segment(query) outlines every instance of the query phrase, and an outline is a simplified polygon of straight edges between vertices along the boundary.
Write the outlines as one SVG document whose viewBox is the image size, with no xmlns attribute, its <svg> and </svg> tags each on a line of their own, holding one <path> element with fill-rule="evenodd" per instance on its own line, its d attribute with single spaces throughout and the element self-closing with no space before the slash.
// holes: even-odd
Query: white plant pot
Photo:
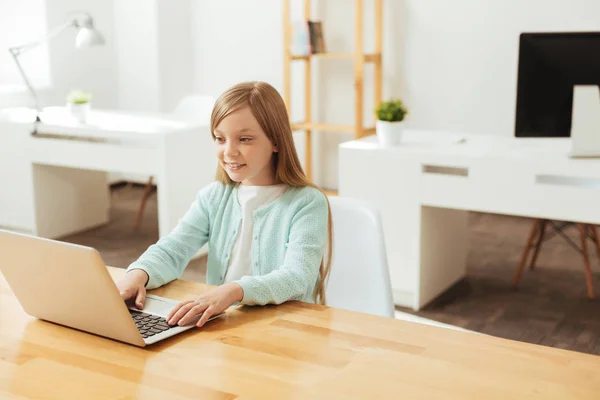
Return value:
<svg viewBox="0 0 600 400">
<path fill-rule="evenodd" d="M 91 107 L 91 103 L 77 104 L 67 102 L 67 109 L 70 113 L 77 121 L 84 124 L 87 120 Z"/>
<path fill-rule="evenodd" d="M 404 126 L 403 121 L 392 122 L 377 120 L 376 123 L 376 135 L 381 146 L 384 147 L 392 147 L 400 144 L 401 142 Z"/>
</svg>

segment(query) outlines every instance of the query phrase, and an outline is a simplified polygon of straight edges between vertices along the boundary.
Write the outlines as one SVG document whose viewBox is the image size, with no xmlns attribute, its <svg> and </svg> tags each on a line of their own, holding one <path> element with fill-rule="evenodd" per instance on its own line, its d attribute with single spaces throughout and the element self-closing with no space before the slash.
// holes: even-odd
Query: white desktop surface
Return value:
<svg viewBox="0 0 600 400">
<path fill-rule="evenodd" d="M 392 148 L 381 148 L 373 136 L 343 143 L 339 147 L 339 195 L 359 198 L 370 202 L 378 208 L 382 216 L 389 264 L 396 304 L 418 310 L 465 275 L 467 248 L 467 211 L 474 211 L 548 219 L 600 224 L 600 159 L 570 159 L 571 144 L 569 139 L 528 139 L 431 131 L 406 130 L 403 144 Z M 507 270 L 507 286 L 512 275 L 515 270 Z"/>
<path fill-rule="evenodd" d="M 87 134 L 102 133 L 106 136 L 111 137 L 116 133 L 137 135 L 156 135 L 167 134 L 173 130 L 186 128 L 188 124 L 180 120 L 175 119 L 169 114 L 115 110 L 99 110 L 92 108 L 88 118 L 85 123 L 78 122 L 65 107 L 45 107 L 40 114 L 41 123 L 38 130 L 52 132 L 59 130 L 65 133 L 81 134 L 83 131 Z M 35 120 L 35 110 L 28 108 L 9 108 L 0 110 L 0 120 L 24 123 L 30 123 Z"/>
</svg>

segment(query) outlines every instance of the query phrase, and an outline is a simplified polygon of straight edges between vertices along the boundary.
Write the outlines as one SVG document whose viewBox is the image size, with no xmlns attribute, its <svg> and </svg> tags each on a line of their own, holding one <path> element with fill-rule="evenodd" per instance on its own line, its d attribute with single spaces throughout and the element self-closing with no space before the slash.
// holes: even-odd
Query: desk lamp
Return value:
<svg viewBox="0 0 600 400">
<path fill-rule="evenodd" d="M 20 46 L 9 48 L 9 51 L 13 57 L 21 75 L 34 99 L 36 108 L 36 117 L 35 124 L 41 122 L 39 115 L 41 111 L 38 97 L 27 77 L 18 59 L 19 55 L 33 49 L 56 36 L 68 28 L 73 27 L 78 30 L 76 37 L 75 44 L 77 48 L 89 47 L 99 45 L 103 45 L 105 42 L 101 33 L 94 28 L 93 20 L 90 15 L 86 13 L 81 13 L 70 18 L 60 25 L 47 32 L 45 36 L 38 40 Z"/>
</svg>

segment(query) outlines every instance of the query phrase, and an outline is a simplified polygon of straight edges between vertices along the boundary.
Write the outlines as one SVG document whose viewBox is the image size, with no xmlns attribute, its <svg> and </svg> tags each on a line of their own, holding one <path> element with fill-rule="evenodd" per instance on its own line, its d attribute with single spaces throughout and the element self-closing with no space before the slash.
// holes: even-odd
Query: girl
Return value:
<svg viewBox="0 0 600 400">
<path fill-rule="evenodd" d="M 331 259 L 331 215 L 327 196 L 306 178 L 298 158 L 284 101 L 273 87 L 263 82 L 245 82 L 231 87 L 217 99 L 211 115 L 211 133 L 215 143 L 218 162 L 216 181 L 199 191 L 194 202 L 173 231 L 148 248 L 127 270 L 125 276 L 117 285 L 124 300 L 135 299 L 136 307 L 143 308 L 146 290 L 158 287 L 180 277 L 192 256 L 208 241 L 207 283 L 217 287 L 191 300 L 182 302 L 173 309 L 166 320 L 172 325 L 185 325 L 201 315 L 196 325 L 200 327 L 212 316 L 222 312 L 235 303 L 254 305 L 279 304 L 289 300 L 325 303 L 325 286 Z"/>
</svg>

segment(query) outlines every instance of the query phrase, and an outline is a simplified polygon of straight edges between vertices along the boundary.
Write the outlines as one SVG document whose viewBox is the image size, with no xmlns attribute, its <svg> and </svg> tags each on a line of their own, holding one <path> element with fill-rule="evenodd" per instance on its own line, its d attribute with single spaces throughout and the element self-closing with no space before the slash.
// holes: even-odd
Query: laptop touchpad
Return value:
<svg viewBox="0 0 600 400">
<path fill-rule="evenodd" d="M 143 311 L 146 312 L 151 313 L 165 317 L 169 314 L 172 309 L 180 302 L 178 301 L 164 298 L 152 295 L 147 295 L 146 300 Z"/>
</svg>

